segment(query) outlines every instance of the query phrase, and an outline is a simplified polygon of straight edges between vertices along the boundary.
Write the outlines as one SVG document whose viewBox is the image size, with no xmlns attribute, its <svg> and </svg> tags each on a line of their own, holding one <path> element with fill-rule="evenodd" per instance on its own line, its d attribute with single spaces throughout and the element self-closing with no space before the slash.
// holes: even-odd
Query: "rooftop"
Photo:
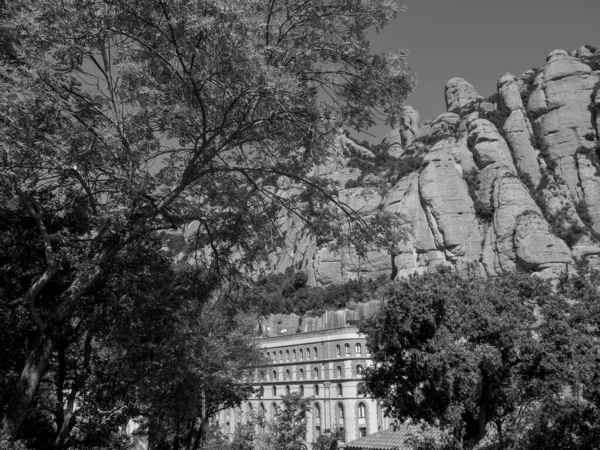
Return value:
<svg viewBox="0 0 600 450">
<path fill-rule="evenodd" d="M 391 427 L 388 429 L 357 439 L 346 444 L 344 448 L 355 450 L 363 449 L 374 450 L 410 450 L 413 448 L 412 441 L 420 437 L 429 437 L 433 438 L 438 442 L 442 435 L 441 431 L 429 427 L 425 428 L 418 425 L 403 424 L 396 427 Z"/>
</svg>

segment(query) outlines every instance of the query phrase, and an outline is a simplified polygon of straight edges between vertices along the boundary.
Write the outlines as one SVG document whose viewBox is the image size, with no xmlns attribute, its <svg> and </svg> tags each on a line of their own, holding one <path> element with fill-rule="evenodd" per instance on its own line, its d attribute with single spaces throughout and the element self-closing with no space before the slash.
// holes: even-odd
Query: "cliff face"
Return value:
<svg viewBox="0 0 600 450">
<path fill-rule="evenodd" d="M 462 268 L 469 265 L 482 274 L 492 276 L 506 271 L 523 270 L 551 277 L 581 259 L 600 268 L 600 184 L 599 167 L 600 139 L 600 52 L 584 47 L 570 53 L 558 49 L 550 53 L 544 66 L 516 77 L 509 73 L 500 77 L 496 94 L 484 100 L 467 81 L 457 78 L 448 81 L 445 91 L 447 110 L 431 121 L 421 123 L 417 112 L 408 106 L 403 109 L 398 127 L 383 138 L 382 144 L 400 167 L 404 162 L 410 170 L 401 170 L 392 183 L 380 173 L 367 174 L 351 163 L 353 157 L 369 161 L 374 153 L 341 134 L 336 145 L 337 157 L 314 169 L 316 174 L 337 181 L 341 187 L 340 198 L 366 218 L 380 209 L 403 214 L 407 221 L 409 239 L 397 247 L 394 255 L 384 252 L 372 252 L 360 260 L 353 254 L 331 252 L 326 245 L 318 246 L 292 218 L 281 217 L 289 242 L 287 249 L 272 252 L 265 271 L 283 271 L 290 266 L 305 270 L 312 285 L 339 283 L 361 276 L 365 278 L 391 274 L 394 266 L 399 276 L 424 271 L 441 264 Z"/>
</svg>

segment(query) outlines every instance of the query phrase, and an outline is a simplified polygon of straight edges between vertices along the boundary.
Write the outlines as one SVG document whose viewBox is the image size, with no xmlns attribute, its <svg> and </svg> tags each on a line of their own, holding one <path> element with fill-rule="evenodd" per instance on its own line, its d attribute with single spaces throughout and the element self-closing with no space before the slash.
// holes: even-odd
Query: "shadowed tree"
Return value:
<svg viewBox="0 0 600 450">
<path fill-rule="evenodd" d="M 422 420 L 450 431 L 455 447 L 471 449 L 483 440 L 492 426 L 500 449 L 507 444 L 507 439 L 522 426 L 521 415 L 541 402 L 559 398 L 569 386 L 573 392 L 581 392 L 581 386 L 594 383 L 599 367 L 595 341 L 597 332 L 597 292 L 594 300 L 585 300 L 572 289 L 563 292 L 554 292 L 551 283 L 523 274 L 507 274 L 496 278 L 482 279 L 448 271 L 411 277 L 391 284 L 384 290 L 381 310 L 361 325 L 361 332 L 365 333 L 374 364 L 364 372 L 367 391 L 381 400 L 386 412 L 398 420 Z"/>
<path fill-rule="evenodd" d="M 368 52 L 367 30 L 383 28 L 401 7 L 398 0 L 300 0 L 210 0 L 199 2 L 172 0 L 17 0 L 4 5 L 1 34 L 3 54 L 0 69 L 0 185 L 8 203 L 19 202 L 35 223 L 44 253 L 43 263 L 29 275 L 27 289 L 14 300 L 26 309 L 37 333 L 2 421 L 3 432 L 16 436 L 57 347 L 58 337 L 66 325 L 76 318 L 80 304 L 119 253 L 148 233 L 198 219 L 197 248 L 201 250 L 203 268 L 225 276 L 251 264 L 264 253 L 264 242 L 276 247 L 283 238 L 276 227 L 281 208 L 306 220 L 311 231 L 320 234 L 322 242 L 335 242 L 347 228 L 340 223 L 358 216 L 337 200 L 335 186 L 307 176 L 311 167 L 333 155 L 332 138 L 340 127 L 363 129 L 373 124 L 378 115 L 392 120 L 414 83 L 403 52 L 375 55 Z M 86 203 L 84 228 L 64 236 L 53 236 L 48 229 L 49 216 L 65 217 L 82 201 Z M 388 231 L 365 233 L 365 223 L 354 220 L 355 242 L 389 239 Z M 311 201 L 288 195 L 283 187 L 304 184 L 312 187 Z M 73 270 L 56 291 L 47 291 L 67 259 Z M 42 296 L 50 307 L 39 308 Z"/>
</svg>

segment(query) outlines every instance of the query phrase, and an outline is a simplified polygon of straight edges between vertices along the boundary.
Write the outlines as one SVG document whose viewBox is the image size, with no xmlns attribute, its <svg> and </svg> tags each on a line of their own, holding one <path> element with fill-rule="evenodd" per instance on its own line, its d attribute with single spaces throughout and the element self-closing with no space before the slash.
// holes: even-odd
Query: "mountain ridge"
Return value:
<svg viewBox="0 0 600 450">
<path fill-rule="evenodd" d="M 372 251 L 362 258 L 348 251 L 333 251 L 325 244 L 317 244 L 297 218 L 281 214 L 280 225 L 286 234 L 287 248 L 271 249 L 267 263 L 259 269 L 259 273 L 283 272 L 289 267 L 306 272 L 309 286 L 325 286 L 362 278 L 420 273 L 440 265 L 463 269 L 468 267 L 482 276 L 496 276 L 507 271 L 528 271 L 542 277 L 553 277 L 565 269 L 573 271 L 577 262 L 600 268 L 600 51 L 590 46 L 583 46 L 574 51 L 553 50 L 541 68 L 529 70 L 517 77 L 507 72 L 499 78 L 496 93 L 485 99 L 463 78 L 452 78 L 445 85 L 446 110 L 430 121 L 421 123 L 418 112 L 406 105 L 400 113 L 399 125 L 374 146 L 357 142 L 341 131 L 335 140 L 333 156 L 313 169 L 312 175 L 332 180 L 340 186 L 339 198 L 367 219 L 381 210 L 404 215 L 409 233 L 407 241 L 399 243 L 393 251 Z M 185 239 L 192 235 L 198 224 L 191 223 L 182 231 Z"/>
</svg>

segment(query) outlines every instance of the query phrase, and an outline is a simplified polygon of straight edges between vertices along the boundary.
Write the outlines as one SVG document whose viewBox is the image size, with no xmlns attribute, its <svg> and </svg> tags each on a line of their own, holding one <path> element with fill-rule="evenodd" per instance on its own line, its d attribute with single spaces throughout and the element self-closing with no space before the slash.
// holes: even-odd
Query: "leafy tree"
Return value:
<svg viewBox="0 0 600 450">
<path fill-rule="evenodd" d="M 447 271 L 413 277 L 390 284 L 383 293 L 384 300 L 380 311 L 360 327 L 366 335 L 375 366 L 366 369 L 365 384 L 371 394 L 381 399 L 388 414 L 399 420 L 421 420 L 453 431 L 455 447 L 474 448 L 487 434 L 490 426 L 494 427 L 494 434 L 500 448 L 506 445 L 507 436 L 512 433 L 511 427 L 519 426 L 519 416 L 532 405 L 560 397 L 569 385 L 573 392 L 580 392 L 583 386 L 596 380 L 599 364 L 591 325 L 597 327 L 591 318 L 589 305 L 598 308 L 597 292 L 588 298 L 568 288 L 569 297 L 553 291 L 550 283 L 522 274 L 510 274 L 492 279 L 479 279 Z"/>
<path fill-rule="evenodd" d="M 303 0 L 295 3 L 282 0 L 213 0 L 190 2 L 167 0 L 20 0 L 3 4 L 0 54 L 0 187 L 4 203 L 21 205 L 35 224 L 44 257 L 23 278 L 18 296 L 7 299 L 25 309 L 36 331 L 13 394 L 4 412 L 2 430 L 14 437 L 22 425 L 58 345 L 58 338 L 71 322 L 83 319 L 78 312 L 88 295 L 120 252 L 154 230 L 179 226 L 193 218 L 200 222 L 197 243 L 206 272 L 233 273 L 262 255 L 267 242 L 276 247 L 281 235 L 274 229 L 280 208 L 305 218 L 313 232 L 320 232 L 325 242 L 341 237 L 340 219 L 357 216 L 335 198 L 335 187 L 305 176 L 311 166 L 327 158 L 332 136 L 340 126 L 361 129 L 372 125 L 378 112 L 392 119 L 413 85 L 413 76 L 405 64 L 404 52 L 372 56 L 368 51 L 367 30 L 382 28 L 399 11 L 400 1 L 380 0 Z M 277 189 L 278 178 L 290 183 L 308 183 L 314 190 L 310 205 Z M 75 213 L 81 220 L 81 228 L 66 234 L 51 235 L 49 221 L 51 217 L 65 218 Z M 60 283 L 53 283 L 67 264 L 72 270 L 65 271 Z M 367 239 L 384 235 L 374 232 L 361 234 Z M 321 213 L 318 221 L 310 219 L 310 211 Z M 360 233 L 365 223 L 351 228 Z M 327 209 L 333 203 L 341 210 Z"/>
<path fill-rule="evenodd" d="M 295 392 L 281 396 L 281 404 L 276 405 L 276 414 L 272 420 L 266 421 L 264 417 L 252 415 L 247 423 L 238 425 L 230 444 L 227 448 L 233 450 L 247 450 L 251 449 L 264 450 L 301 450 L 305 448 L 305 438 L 307 430 L 308 414 L 310 407 L 311 399 L 303 398 L 300 393 Z"/>
<path fill-rule="evenodd" d="M 174 265 L 171 254 L 162 250 L 163 239 L 152 237 L 139 241 L 122 252 L 109 264 L 94 290 L 85 297 L 76 312 L 77 319 L 57 337 L 56 351 L 49 363 L 47 374 L 19 434 L 30 448 L 127 448 L 128 439 L 119 431 L 134 417 L 148 433 L 155 448 L 167 444 L 171 449 L 175 441 L 189 441 L 190 448 L 200 442 L 206 423 L 220 408 L 229 407 L 248 397 L 253 391 L 241 380 L 251 372 L 249 367 L 260 363 L 260 353 L 248 336 L 253 330 L 252 316 L 234 304 L 226 292 L 216 296 L 212 287 L 217 281 L 215 275 L 207 274 L 197 267 Z M 3 348 L 0 376 L 2 380 L 2 406 L 6 404 L 10 389 L 23 362 L 20 357 L 35 336 L 35 330 L 27 322 L 27 313 L 21 305 L 1 302 L 0 313 L 12 327 L 3 327 L 0 332 Z M 8 258 L 12 250 L 21 250 L 23 257 L 2 266 L 6 290 L 19 289 L 18 277 L 26 273 L 25 266 L 38 264 L 41 245 L 33 238 L 27 246 L 22 245 L 35 230 L 35 223 L 28 223 L 25 212 L 17 209 L 13 220 L 22 227 L 7 228 L 2 235 L 0 256 Z M 49 221 L 49 233 L 68 232 L 64 221 Z M 66 276 L 60 271 L 51 283 L 58 283 Z M 39 309 L 45 312 L 43 303 Z"/>
</svg>

